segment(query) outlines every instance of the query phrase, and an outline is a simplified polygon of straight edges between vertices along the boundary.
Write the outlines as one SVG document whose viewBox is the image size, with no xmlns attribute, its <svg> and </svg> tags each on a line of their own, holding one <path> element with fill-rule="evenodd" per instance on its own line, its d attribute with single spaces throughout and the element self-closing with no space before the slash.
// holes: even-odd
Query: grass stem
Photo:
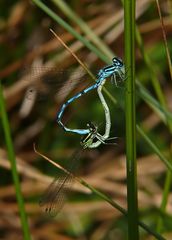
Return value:
<svg viewBox="0 0 172 240">
<path fill-rule="evenodd" d="M 127 170 L 127 190 L 128 212 L 128 240 L 139 240 L 138 220 L 138 211 L 137 188 L 137 175 L 136 152 L 136 128 L 135 105 L 135 0 L 124 0 L 124 18 L 125 40 L 125 65 L 128 70 L 127 72 L 126 91 L 126 97 L 125 95 L 126 103 L 125 109 L 126 117 L 126 148 Z"/>
</svg>

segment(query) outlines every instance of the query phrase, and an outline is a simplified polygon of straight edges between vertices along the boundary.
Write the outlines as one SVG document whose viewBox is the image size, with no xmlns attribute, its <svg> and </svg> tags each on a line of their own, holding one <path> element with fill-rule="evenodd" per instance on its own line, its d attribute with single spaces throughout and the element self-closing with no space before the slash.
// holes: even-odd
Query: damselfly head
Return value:
<svg viewBox="0 0 172 240">
<path fill-rule="evenodd" d="M 82 137 L 80 142 L 81 146 L 85 149 L 85 148 L 89 148 L 90 144 L 91 146 L 93 142 L 97 135 L 98 127 L 98 126 L 91 122 L 89 122 L 88 124 L 87 122 L 87 127 L 88 127 L 90 132 L 84 137 Z"/>
<path fill-rule="evenodd" d="M 121 68 L 124 66 L 123 62 L 120 58 L 114 57 L 112 60 L 114 66 Z"/>
</svg>

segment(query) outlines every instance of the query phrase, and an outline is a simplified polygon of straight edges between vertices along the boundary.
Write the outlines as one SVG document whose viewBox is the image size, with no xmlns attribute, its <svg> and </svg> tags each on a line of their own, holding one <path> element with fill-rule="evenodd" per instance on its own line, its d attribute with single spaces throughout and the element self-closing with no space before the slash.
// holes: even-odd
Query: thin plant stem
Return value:
<svg viewBox="0 0 172 240">
<path fill-rule="evenodd" d="M 77 56 L 64 42 L 51 28 L 50 30 L 57 39 L 67 50 L 77 61 L 82 67 L 89 75 L 93 80 L 97 80 L 96 79 L 92 73 L 88 68 Z"/>
<path fill-rule="evenodd" d="M 163 36 L 165 47 L 167 58 L 169 68 L 171 80 L 172 80 L 172 65 L 170 56 L 170 52 L 169 52 L 167 40 L 166 35 L 164 23 L 163 18 L 161 12 L 160 6 L 159 4 L 159 0 L 156 0 L 157 9 L 158 9 L 159 16 L 161 23 L 162 30 Z"/>
<path fill-rule="evenodd" d="M 137 175 L 136 152 L 136 128 L 135 105 L 135 0 L 124 0 L 124 19 L 125 41 L 125 64 L 128 68 L 127 78 L 126 85 L 126 93 L 125 100 L 126 104 L 125 108 L 126 118 L 126 149 L 127 171 L 127 191 L 128 213 L 128 240 L 139 240 L 139 231 L 137 221 L 138 223 L 138 210 L 137 187 Z"/>
<path fill-rule="evenodd" d="M 16 165 L 16 161 L 15 154 L 14 150 L 11 136 L 10 132 L 10 128 L 8 119 L 5 106 L 5 101 L 4 101 L 2 85 L 1 80 L 0 82 L 0 110 L 2 125 L 4 132 L 7 149 L 7 152 L 8 156 L 11 166 L 12 175 L 15 188 L 18 205 L 19 209 L 21 222 L 23 233 L 24 240 L 29 240 L 32 238 L 31 237 L 28 224 L 26 211 L 25 210 L 24 202 L 22 194 L 21 189 L 19 178 Z"/>
</svg>

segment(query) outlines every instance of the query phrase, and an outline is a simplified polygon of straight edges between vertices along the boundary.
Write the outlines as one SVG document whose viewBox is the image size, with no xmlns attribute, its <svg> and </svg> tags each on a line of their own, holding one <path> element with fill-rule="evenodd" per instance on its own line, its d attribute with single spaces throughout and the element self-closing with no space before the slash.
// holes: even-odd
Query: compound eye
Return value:
<svg viewBox="0 0 172 240">
<path fill-rule="evenodd" d="M 122 60 L 116 57 L 115 56 L 112 60 L 114 65 L 115 64 L 117 66 L 118 66 L 122 67 L 123 65 L 123 64 Z"/>
<path fill-rule="evenodd" d="M 115 56 L 112 60 L 112 62 L 116 64 L 118 62 L 118 58 L 116 57 Z"/>
</svg>

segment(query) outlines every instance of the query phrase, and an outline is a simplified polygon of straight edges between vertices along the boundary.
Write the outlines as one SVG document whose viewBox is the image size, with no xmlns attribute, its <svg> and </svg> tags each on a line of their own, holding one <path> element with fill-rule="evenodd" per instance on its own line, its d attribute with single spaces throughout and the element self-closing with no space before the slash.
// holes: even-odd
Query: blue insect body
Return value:
<svg viewBox="0 0 172 240">
<path fill-rule="evenodd" d="M 96 81 L 96 83 L 80 92 L 65 102 L 62 106 L 60 110 L 57 115 L 56 120 L 61 127 L 67 132 L 76 133 L 82 135 L 88 134 L 91 131 L 88 129 L 71 129 L 65 126 L 62 122 L 62 118 L 64 111 L 68 105 L 78 98 L 82 96 L 90 91 L 95 89 L 99 87 L 104 80 L 109 77 L 111 77 L 115 84 L 117 85 L 116 78 L 117 73 L 122 80 L 124 79 L 124 69 L 123 71 L 124 66 L 123 61 L 116 57 L 112 59 L 112 64 L 101 69 L 98 73 L 98 77 Z"/>
</svg>

